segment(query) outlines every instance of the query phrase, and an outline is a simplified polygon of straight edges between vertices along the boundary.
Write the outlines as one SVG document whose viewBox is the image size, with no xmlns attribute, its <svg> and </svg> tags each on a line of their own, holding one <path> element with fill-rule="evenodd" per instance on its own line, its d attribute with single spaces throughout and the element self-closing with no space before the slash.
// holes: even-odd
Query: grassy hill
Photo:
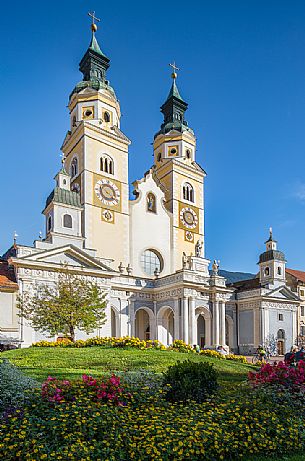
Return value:
<svg viewBox="0 0 305 461">
<path fill-rule="evenodd" d="M 202 361 L 213 363 L 220 376 L 220 380 L 229 383 L 236 383 L 245 380 L 248 372 L 253 368 L 252 366 L 222 359 L 206 357 L 191 353 L 182 353 L 170 351 L 162 351 L 151 349 L 146 350 L 130 349 L 120 349 L 109 347 L 90 347 L 82 349 L 66 348 L 30 348 L 8 351 L 1 354 L 1 358 L 7 358 L 14 364 L 21 368 L 24 373 L 41 381 L 50 375 L 62 378 L 73 379 L 80 377 L 83 374 L 91 374 L 94 376 L 100 376 L 106 373 L 132 372 L 140 370 L 146 370 L 160 373 L 164 371 L 171 365 L 183 360 Z"/>
</svg>

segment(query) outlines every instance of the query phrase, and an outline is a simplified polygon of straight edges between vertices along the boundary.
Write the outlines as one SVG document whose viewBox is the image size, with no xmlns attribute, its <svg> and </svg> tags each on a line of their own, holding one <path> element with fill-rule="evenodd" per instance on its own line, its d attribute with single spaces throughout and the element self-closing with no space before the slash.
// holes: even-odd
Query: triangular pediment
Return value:
<svg viewBox="0 0 305 461">
<path fill-rule="evenodd" d="M 114 272 L 114 270 L 107 265 L 103 263 L 99 260 L 93 257 L 84 251 L 72 245 L 65 245 L 65 246 L 48 250 L 43 251 L 22 257 L 19 259 L 24 259 L 28 261 L 34 261 L 48 265 L 49 264 L 57 264 L 66 265 L 74 267 L 92 269 L 99 270 L 107 272 Z"/>
<path fill-rule="evenodd" d="M 270 291 L 270 293 L 268 293 L 268 297 L 269 297 L 286 300 L 295 301 L 299 301 L 299 297 L 286 286 L 284 285 Z"/>
</svg>

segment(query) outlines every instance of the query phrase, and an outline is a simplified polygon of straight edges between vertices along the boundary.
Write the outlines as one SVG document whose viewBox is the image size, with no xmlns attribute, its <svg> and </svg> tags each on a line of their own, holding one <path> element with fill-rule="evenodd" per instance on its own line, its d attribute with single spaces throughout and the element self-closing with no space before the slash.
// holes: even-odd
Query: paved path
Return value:
<svg viewBox="0 0 305 461">
<path fill-rule="evenodd" d="M 268 362 L 271 363 L 282 361 L 284 361 L 284 356 L 274 356 L 270 357 L 270 358 Z M 252 363 L 253 356 L 246 356 L 247 361 L 250 363 Z"/>
</svg>

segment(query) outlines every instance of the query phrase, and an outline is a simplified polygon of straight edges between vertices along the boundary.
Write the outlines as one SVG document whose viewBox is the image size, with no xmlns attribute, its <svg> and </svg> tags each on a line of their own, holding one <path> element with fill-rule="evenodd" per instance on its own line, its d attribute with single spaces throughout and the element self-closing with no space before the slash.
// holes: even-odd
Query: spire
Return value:
<svg viewBox="0 0 305 461">
<path fill-rule="evenodd" d="M 169 131 L 174 130 L 182 132 L 187 130 L 192 132 L 184 118 L 185 111 L 187 110 L 188 105 L 182 98 L 179 91 L 176 83 L 177 75 L 176 71 L 180 68 L 176 67 L 175 62 L 173 64 L 169 64 L 173 69 L 174 71 L 171 76 L 173 80 L 171 88 L 167 98 L 165 102 L 161 107 L 161 111 L 164 116 L 164 122 L 162 123 L 160 131 L 156 135 L 168 133 Z"/>
<path fill-rule="evenodd" d="M 83 75 L 83 81 L 77 84 L 70 96 L 70 97 L 75 93 L 79 92 L 86 87 L 90 87 L 96 90 L 103 88 L 108 88 L 114 93 L 106 78 L 106 72 L 110 65 L 110 60 L 101 50 L 100 46 L 96 38 L 95 34 L 97 30 L 97 25 L 94 21 L 101 21 L 95 16 L 95 12 L 89 13 L 88 14 L 92 19 L 91 27 L 92 37 L 88 48 L 79 65 L 79 69 Z"/>
</svg>

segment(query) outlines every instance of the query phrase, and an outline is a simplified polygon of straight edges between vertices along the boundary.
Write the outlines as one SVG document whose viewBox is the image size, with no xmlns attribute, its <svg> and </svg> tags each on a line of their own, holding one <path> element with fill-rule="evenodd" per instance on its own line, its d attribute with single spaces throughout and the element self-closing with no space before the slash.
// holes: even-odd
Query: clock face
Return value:
<svg viewBox="0 0 305 461">
<path fill-rule="evenodd" d="M 111 181 L 107 179 L 98 180 L 95 186 L 95 192 L 97 196 L 102 203 L 106 205 L 116 205 L 119 203 L 120 197 L 120 192 L 116 185 Z"/>
<path fill-rule="evenodd" d="M 183 225 L 189 229 L 193 229 L 197 226 L 198 222 L 198 218 L 194 210 L 188 207 L 184 208 L 183 207 L 181 211 L 180 212 L 180 219 Z"/>
</svg>

